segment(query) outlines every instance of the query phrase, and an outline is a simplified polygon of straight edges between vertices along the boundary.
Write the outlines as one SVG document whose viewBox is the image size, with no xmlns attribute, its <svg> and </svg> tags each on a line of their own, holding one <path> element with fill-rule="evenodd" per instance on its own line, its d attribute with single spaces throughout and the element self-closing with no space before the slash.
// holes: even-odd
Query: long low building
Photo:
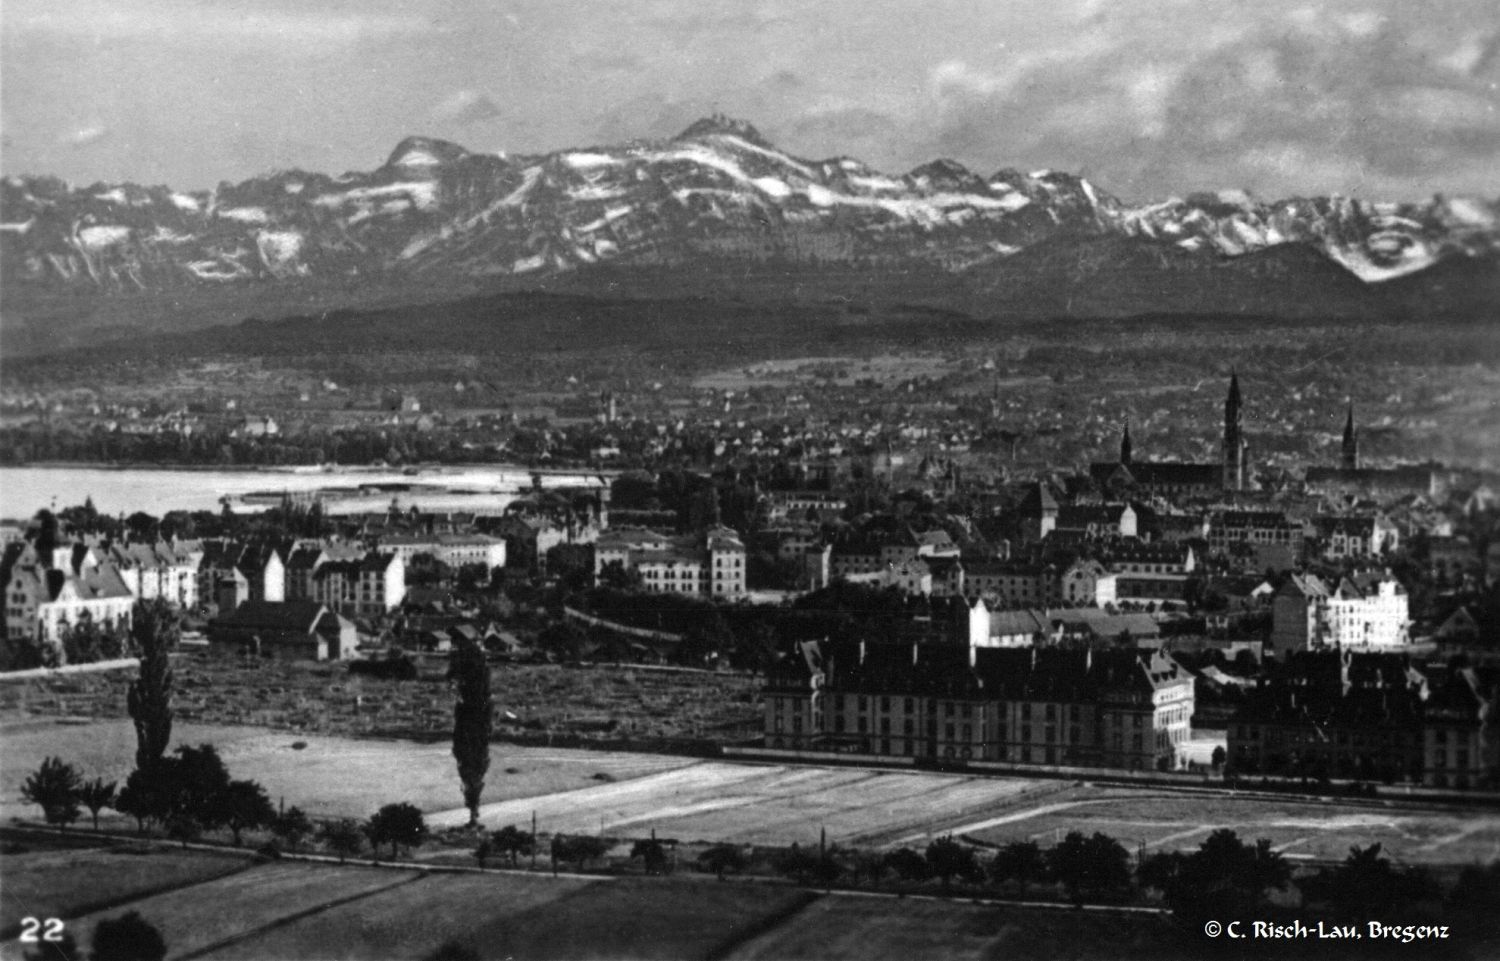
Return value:
<svg viewBox="0 0 1500 961">
<path fill-rule="evenodd" d="M 1194 705 L 1194 678 L 1162 650 L 1094 650 L 1074 648 L 984 648 L 959 645 L 804 642 L 797 654 L 769 672 L 764 692 L 764 738 L 767 747 L 909 757 L 939 761 L 986 760 L 1018 764 L 1088 766 L 1138 770 L 1172 770 L 1182 763 L 1180 747 L 1189 737 Z"/>
<path fill-rule="evenodd" d="M 342 660 L 356 656 L 357 634 L 353 624 L 320 603 L 308 601 L 247 601 L 232 612 L 210 621 L 206 635 L 211 648 L 234 653 L 252 653 L 260 656 L 291 660 Z"/>
</svg>

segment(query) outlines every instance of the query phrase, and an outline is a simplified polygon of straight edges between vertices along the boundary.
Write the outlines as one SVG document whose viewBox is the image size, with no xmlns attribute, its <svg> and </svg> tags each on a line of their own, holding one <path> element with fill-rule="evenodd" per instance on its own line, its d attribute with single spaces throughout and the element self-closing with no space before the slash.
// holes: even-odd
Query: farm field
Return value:
<svg viewBox="0 0 1500 961">
<path fill-rule="evenodd" d="M 449 744 L 301 735 L 244 726 L 220 726 L 177 723 L 173 730 L 172 746 L 214 743 L 234 777 L 258 780 L 272 797 L 301 807 L 314 819 L 338 816 L 367 817 L 384 804 L 401 799 L 428 811 L 448 809 L 461 803 L 461 790 Z M 0 816 L 36 817 L 40 812 L 20 799 L 21 783 L 49 755 L 59 756 L 78 767 L 86 777 L 101 776 L 123 782 L 134 766 L 135 732 L 129 719 L 82 724 L 22 725 L 4 734 L 0 755 Z M 648 754 L 559 749 L 495 744 L 484 797 L 494 799 L 548 795 L 599 783 L 596 773 L 621 781 L 694 763 L 688 758 Z"/>
<path fill-rule="evenodd" d="M 71 918 L 91 910 L 163 890 L 222 877 L 244 870 L 249 863 L 244 857 L 187 852 L 158 845 L 120 845 L 80 847 L 51 846 L 31 848 L 27 841 L 18 842 L 22 850 L 5 854 L 0 861 L 0 930 L 11 935 L 23 916 Z"/>
<path fill-rule="evenodd" d="M 947 901 L 829 895 L 817 899 L 788 920 L 738 946 L 727 957 L 733 961 L 900 961 L 917 957 L 929 961 L 962 961 L 997 958 L 1032 958 L 1109 959 L 1115 961 L 1193 956 L 1190 945 L 1180 943 L 1171 923 L 1164 918 L 1050 909 L 1028 909 Z"/>
<path fill-rule="evenodd" d="M 1267 838 L 1291 860 L 1341 860 L 1352 846 L 1381 843 L 1383 852 L 1399 864 L 1450 864 L 1488 863 L 1500 858 L 1500 812 L 1481 809 L 1415 810 L 1289 799 L 1177 795 L 1161 792 L 1078 786 L 1036 805 L 1021 805 L 955 828 L 956 832 L 987 843 L 1002 844 L 1017 840 L 1035 840 L 1046 846 L 1068 831 L 1101 832 L 1116 838 L 1133 851 L 1140 842 L 1149 850 L 1195 849 L 1215 828 L 1231 828 L 1248 840 Z"/>
<path fill-rule="evenodd" d="M 191 954 L 224 941 L 249 934 L 267 924 L 269 919 L 300 911 L 309 911 L 350 898 L 357 898 L 413 880 L 419 874 L 412 872 L 289 862 L 259 865 L 229 876 L 135 901 L 128 905 L 159 929 L 173 956 Z M 121 908 L 95 912 L 68 922 L 68 928 L 81 945 L 91 943 L 93 930 L 99 921 L 121 915 Z"/>
<path fill-rule="evenodd" d="M 516 929 L 516 917 L 552 918 L 550 905 L 584 889 L 613 886 L 609 882 L 495 875 L 431 875 L 299 919 L 265 928 L 257 934 L 202 955 L 213 958 L 240 958 L 258 961 L 274 958 L 362 959 L 408 959 L 424 957 L 447 940 L 458 940 L 481 952 L 484 957 L 506 957 L 509 951 L 497 951 L 500 940 Z"/>
<path fill-rule="evenodd" d="M 1019 798 L 1060 790 L 1059 782 L 983 778 L 877 770 L 702 762 L 625 782 L 599 785 L 563 794 L 491 803 L 481 808 L 481 822 L 490 827 L 528 823 L 534 810 L 542 831 L 568 833 L 602 833 L 622 837 L 644 837 L 654 829 L 660 835 L 686 841 L 722 841 L 753 844 L 785 844 L 815 841 L 823 828 L 831 842 L 880 847 L 903 835 L 935 833 L 951 822 L 976 819 Z M 440 827 L 465 823 L 468 812 L 457 809 L 432 815 L 428 821 Z"/>
</svg>

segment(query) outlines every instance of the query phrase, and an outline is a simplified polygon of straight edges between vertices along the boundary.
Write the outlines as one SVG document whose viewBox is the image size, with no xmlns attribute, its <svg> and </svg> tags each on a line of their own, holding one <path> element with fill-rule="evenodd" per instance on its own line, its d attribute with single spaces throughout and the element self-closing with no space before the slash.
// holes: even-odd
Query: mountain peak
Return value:
<svg viewBox="0 0 1500 961">
<path fill-rule="evenodd" d="M 674 139 L 681 140 L 714 135 L 732 135 L 764 147 L 772 146 L 753 125 L 746 121 L 733 118 L 721 113 L 716 113 L 711 116 L 699 119 L 688 127 Z"/>
<path fill-rule="evenodd" d="M 422 136 L 408 136 L 399 143 L 386 161 L 385 167 L 424 168 L 433 168 L 457 161 L 468 155 L 468 151 L 460 145 L 440 139 Z"/>
</svg>

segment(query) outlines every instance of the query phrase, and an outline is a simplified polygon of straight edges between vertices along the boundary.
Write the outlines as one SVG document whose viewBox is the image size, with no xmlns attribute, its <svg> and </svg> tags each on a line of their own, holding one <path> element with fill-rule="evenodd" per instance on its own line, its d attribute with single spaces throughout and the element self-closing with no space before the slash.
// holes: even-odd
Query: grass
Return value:
<svg viewBox="0 0 1500 961">
<path fill-rule="evenodd" d="M 214 743 L 234 777 L 257 780 L 277 802 L 300 806 L 313 818 L 370 816 L 382 805 L 399 799 L 429 812 L 462 807 L 460 784 L 449 744 L 317 736 L 293 736 L 261 727 L 174 724 L 173 745 Z M 0 814 L 39 820 L 40 810 L 19 800 L 20 785 L 47 755 L 57 755 L 80 768 L 86 778 L 100 775 L 123 782 L 134 765 L 135 735 L 130 721 L 124 718 L 83 725 L 27 726 L 5 735 L 0 754 Z M 693 763 L 680 757 L 513 746 L 497 743 L 491 747 L 491 768 L 484 795 L 485 802 L 550 795 L 601 784 L 593 776 L 603 772 L 620 781 Z M 134 822 L 115 816 L 114 827 L 134 829 Z"/>
<path fill-rule="evenodd" d="M 251 959 L 257 961 L 274 958 L 358 959 L 362 961 L 391 958 L 404 961 L 425 956 L 448 939 L 459 940 L 483 952 L 485 957 L 505 957 L 507 952 L 497 951 L 498 939 L 513 929 L 516 917 L 549 918 L 552 905 L 578 891 L 595 886 L 598 882 L 544 878 L 519 878 L 500 875 L 435 875 L 285 923 L 269 926 L 254 935 L 209 953 L 205 957 Z"/>
<path fill-rule="evenodd" d="M 288 862 L 262 865 L 229 876 L 135 901 L 128 905 L 159 929 L 173 956 L 192 953 L 222 942 L 252 933 L 279 916 L 379 891 L 418 876 L 411 872 Z M 102 919 L 118 916 L 124 908 L 93 913 L 70 922 L 68 926 L 81 945 L 91 943 L 93 927 Z"/>
<path fill-rule="evenodd" d="M 1014 840 L 1035 840 L 1046 845 L 1070 831 L 1099 832 L 1115 837 L 1130 848 L 1143 841 L 1149 850 L 1196 849 L 1214 828 L 1230 828 L 1246 839 L 1268 838 L 1292 859 L 1342 860 L 1353 846 L 1381 842 L 1384 852 L 1399 863 L 1444 864 L 1486 863 L 1500 858 L 1500 814 L 1485 810 L 1434 811 L 1352 805 L 1347 803 L 1238 796 L 1188 797 L 1082 786 L 1037 805 L 1058 807 L 991 827 L 963 831 L 978 840 L 997 845 Z M 1027 811 L 1025 806 L 992 815 L 998 818 Z"/>
<path fill-rule="evenodd" d="M 0 888 L 0 933 L 9 938 L 23 917 L 69 919 L 150 894 L 223 877 L 244 870 L 250 862 L 242 857 L 170 849 L 163 846 L 116 845 L 81 848 L 57 846 L 28 838 L 18 843 L 29 850 L 0 856 L 0 873 L 5 881 Z"/>
<path fill-rule="evenodd" d="M 783 923 L 741 945 L 726 956 L 737 961 L 905 961 L 910 958 L 938 961 L 999 958 L 1031 958 L 1108 959 L 1116 961 L 1196 956 L 1166 919 L 935 901 L 825 895 Z"/>
<path fill-rule="evenodd" d="M 577 891 L 555 902 L 507 918 L 478 933 L 472 945 L 486 956 L 565 961 L 588 959 L 629 959 L 641 961 L 713 958 L 767 921 L 778 917 L 811 898 L 809 894 L 777 885 L 756 885 L 699 880 L 624 880 Z"/>
</svg>

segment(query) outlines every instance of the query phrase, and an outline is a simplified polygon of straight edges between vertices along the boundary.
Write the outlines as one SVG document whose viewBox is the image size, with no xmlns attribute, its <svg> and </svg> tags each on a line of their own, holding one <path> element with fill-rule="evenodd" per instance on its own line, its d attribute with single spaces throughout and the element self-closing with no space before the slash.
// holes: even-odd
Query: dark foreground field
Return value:
<svg viewBox="0 0 1500 961">
<path fill-rule="evenodd" d="M 451 940 L 487 959 L 708 959 L 712 958 L 957 959 L 1000 957 L 1155 958 L 1189 956 L 1173 925 L 1158 915 L 1088 914 L 931 900 L 822 895 L 778 883 L 715 880 L 708 876 L 656 879 L 422 873 L 415 870 L 280 862 L 259 864 L 158 847 L 133 849 L 133 854 L 99 846 L 73 856 L 70 887 L 55 886 L 45 900 L 32 899 L 34 866 L 45 851 L 5 856 L 6 883 L 0 898 L 6 918 L 60 916 L 78 943 L 88 945 L 98 921 L 135 910 L 162 932 L 170 958 L 316 959 L 412 959 L 424 957 Z M 160 894 L 161 885 L 130 890 L 111 879 L 122 857 L 152 867 L 178 886 Z M 102 882 L 117 888 L 109 910 L 98 910 L 91 892 Z M 22 958 L 22 946 L 12 939 L 0 947 L 3 959 Z M 183 885 L 195 865 L 200 882 Z M 225 862 L 240 868 L 225 876 Z"/>
</svg>

